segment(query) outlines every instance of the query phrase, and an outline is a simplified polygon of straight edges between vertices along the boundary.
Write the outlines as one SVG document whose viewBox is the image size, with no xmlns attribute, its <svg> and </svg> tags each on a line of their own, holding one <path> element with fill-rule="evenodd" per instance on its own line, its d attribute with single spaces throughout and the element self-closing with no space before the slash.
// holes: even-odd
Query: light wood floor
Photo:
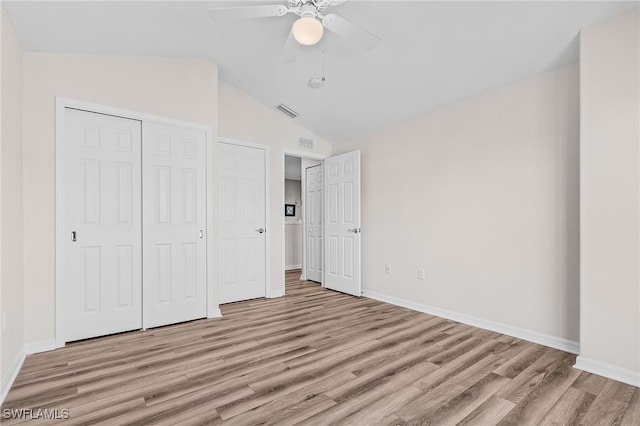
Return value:
<svg viewBox="0 0 640 426">
<path fill-rule="evenodd" d="M 363 425 L 381 424 L 572 425 L 640 425 L 640 389 L 571 368 L 576 356 L 536 344 L 364 298 L 356 298 L 322 289 L 317 284 L 298 281 L 299 271 L 287 273 L 287 295 L 283 298 L 223 305 L 221 319 L 203 320 L 141 332 L 134 332 L 69 344 L 61 349 L 28 357 L 2 408 L 68 409 L 70 418 L 61 424 L 91 424 L 188 425 L 226 423 L 236 425 L 285 424 L 301 423 L 311 425 L 340 424 Z M 3 426 L 21 422 L 4 419 Z"/>
</svg>

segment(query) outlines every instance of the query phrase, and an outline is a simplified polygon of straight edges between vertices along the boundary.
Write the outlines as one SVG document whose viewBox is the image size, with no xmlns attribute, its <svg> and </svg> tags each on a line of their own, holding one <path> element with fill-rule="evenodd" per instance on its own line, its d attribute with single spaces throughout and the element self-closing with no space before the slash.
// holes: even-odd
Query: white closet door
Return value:
<svg viewBox="0 0 640 426">
<path fill-rule="evenodd" d="M 144 122 L 143 127 L 143 267 L 144 284 L 143 327 L 148 328 L 206 317 L 206 137 L 203 131 Z"/>
<path fill-rule="evenodd" d="M 323 247 L 323 229 L 322 220 L 324 215 L 323 208 L 323 168 L 321 164 L 307 168 L 305 182 L 306 189 L 305 202 L 305 222 L 307 243 L 306 250 L 307 257 L 306 262 L 306 279 L 322 283 Z"/>
<path fill-rule="evenodd" d="M 225 143 L 218 143 L 219 166 L 220 240 L 220 260 L 221 270 L 220 303 L 226 303 L 262 297 L 266 297 L 266 219 L 265 150 Z"/>
<path fill-rule="evenodd" d="M 360 183 L 360 151 L 354 151 L 325 159 L 325 240 L 325 268 L 324 287 L 357 296 L 361 296 L 361 260 L 360 215 L 361 196 Z"/>
<path fill-rule="evenodd" d="M 64 234 L 57 237 L 64 240 L 64 342 L 142 328 L 141 298 L 141 125 L 139 121 L 66 108 L 65 112 L 64 169 Z"/>
</svg>

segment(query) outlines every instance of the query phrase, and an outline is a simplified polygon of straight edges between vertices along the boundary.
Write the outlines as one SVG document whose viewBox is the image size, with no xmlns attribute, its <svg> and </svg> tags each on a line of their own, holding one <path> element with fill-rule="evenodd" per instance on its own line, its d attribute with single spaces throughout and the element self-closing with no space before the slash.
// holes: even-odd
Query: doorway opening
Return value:
<svg viewBox="0 0 640 426">
<path fill-rule="evenodd" d="M 307 181 L 307 169 L 312 168 L 322 171 L 322 160 L 328 156 L 296 151 L 285 151 L 283 160 L 283 198 L 284 202 L 283 211 L 283 272 L 290 274 L 299 272 L 301 280 L 322 283 L 322 275 L 315 272 L 322 269 L 322 230 L 317 225 L 322 219 L 322 192 L 315 192 L 316 185 L 315 178 L 311 185 L 314 189 L 309 194 L 310 185 Z M 310 224 L 315 225 L 317 229 L 308 230 Z"/>
<path fill-rule="evenodd" d="M 288 157 L 300 157 L 300 183 L 301 201 L 302 241 L 301 279 L 317 281 L 325 288 L 361 297 L 361 191 L 360 172 L 361 154 L 359 150 L 331 156 L 284 150 L 283 157 L 282 194 L 285 201 L 285 167 Z M 286 239 L 287 218 L 286 213 L 293 214 L 296 206 L 294 197 L 294 205 L 284 205 L 282 235 L 283 240 L 282 269 L 284 273 L 287 246 Z M 318 274 L 314 275 L 311 270 L 314 265 Z M 283 289 L 286 294 L 286 289 L 283 275 Z M 290 164 L 296 164 L 293 160 L 289 160 Z M 315 217 L 309 215 L 315 212 Z"/>
</svg>

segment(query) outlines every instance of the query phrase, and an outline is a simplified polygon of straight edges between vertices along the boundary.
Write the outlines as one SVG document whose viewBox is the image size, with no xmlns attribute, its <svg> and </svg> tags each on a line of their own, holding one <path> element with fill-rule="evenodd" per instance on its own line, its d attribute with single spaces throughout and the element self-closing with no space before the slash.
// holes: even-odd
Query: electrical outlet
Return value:
<svg viewBox="0 0 640 426">
<path fill-rule="evenodd" d="M 390 276 L 391 272 L 391 267 L 387 264 L 385 264 L 385 274 L 389 274 Z"/>
<path fill-rule="evenodd" d="M 425 269 L 421 268 L 419 268 L 418 271 L 418 279 L 423 280 L 425 280 Z"/>
</svg>

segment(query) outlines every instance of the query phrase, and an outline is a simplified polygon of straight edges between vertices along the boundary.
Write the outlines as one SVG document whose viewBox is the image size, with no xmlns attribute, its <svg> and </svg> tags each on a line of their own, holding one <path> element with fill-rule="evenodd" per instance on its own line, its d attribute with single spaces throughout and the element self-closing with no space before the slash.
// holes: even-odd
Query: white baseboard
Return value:
<svg viewBox="0 0 640 426">
<path fill-rule="evenodd" d="M 212 309 L 210 313 L 207 318 L 220 318 L 223 316 L 219 307 L 218 308 Z"/>
<path fill-rule="evenodd" d="M 300 264 L 296 265 L 293 265 L 285 266 L 285 271 L 293 270 L 297 269 L 301 269 L 302 267 L 302 265 Z"/>
<path fill-rule="evenodd" d="M 364 290 L 362 293 L 363 296 L 410 309 L 421 312 L 441 317 L 462 323 L 507 335 L 575 354 L 579 354 L 579 344 L 573 341 L 541 333 L 487 320 L 434 307 L 413 302 L 398 298 Z"/>
<path fill-rule="evenodd" d="M 50 340 L 30 343 L 25 344 L 25 352 L 27 355 L 32 354 L 53 350 L 57 348 L 55 338 Z"/>
<path fill-rule="evenodd" d="M 598 361 L 579 355 L 576 359 L 576 362 L 574 368 L 598 375 L 634 386 L 640 387 L 640 372 L 618 367 L 610 364 Z"/>
<path fill-rule="evenodd" d="M 26 354 L 23 347 L 9 367 L 4 377 L 3 376 L 1 382 L 0 395 L 0 405 L 2 404 L 18 374 L 25 360 Z"/>
<path fill-rule="evenodd" d="M 285 290 L 283 289 L 280 289 L 276 290 L 270 290 L 266 297 L 269 298 L 276 298 L 283 297 L 285 294 Z"/>
</svg>

